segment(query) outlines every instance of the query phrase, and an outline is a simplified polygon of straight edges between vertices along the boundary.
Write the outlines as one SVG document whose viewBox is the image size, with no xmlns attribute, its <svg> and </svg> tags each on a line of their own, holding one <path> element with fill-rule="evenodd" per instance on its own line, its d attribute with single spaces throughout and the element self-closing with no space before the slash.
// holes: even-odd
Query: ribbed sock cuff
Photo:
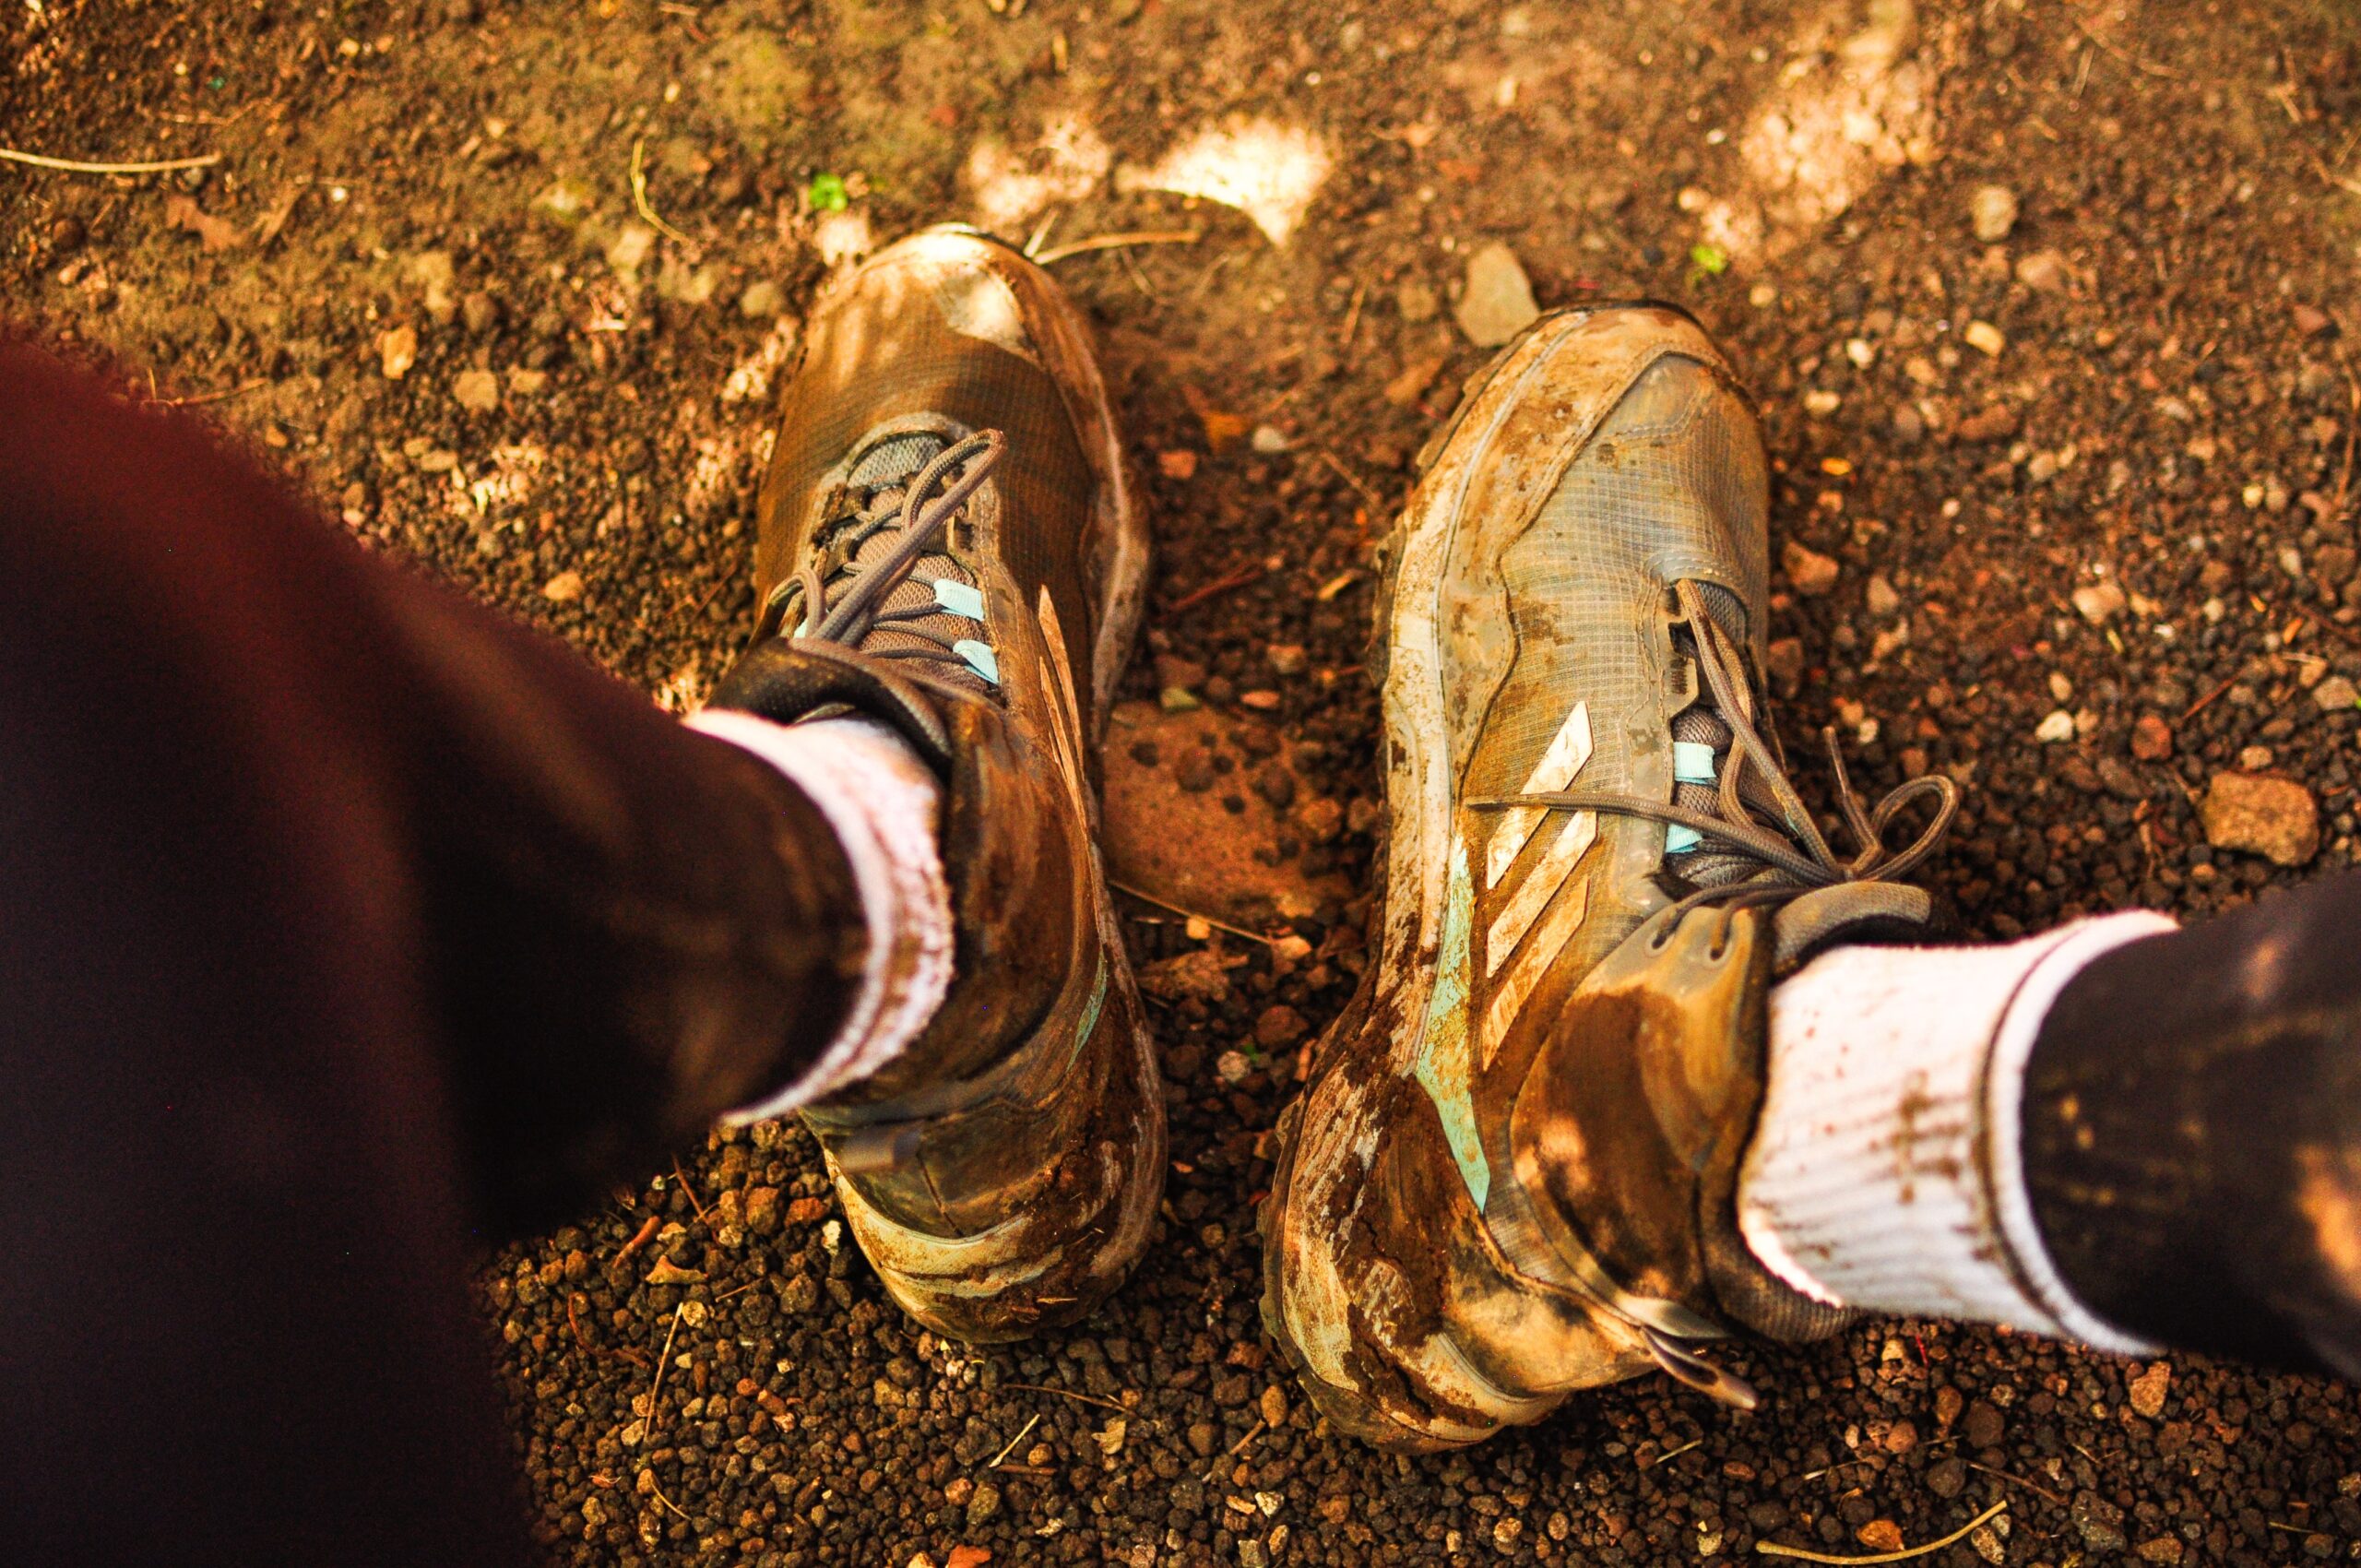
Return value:
<svg viewBox="0 0 2361 1568">
<path fill-rule="evenodd" d="M 811 800 L 835 830 L 853 874 L 869 938 L 862 982 L 844 1024 L 807 1073 L 763 1100 L 723 1118 L 733 1124 L 765 1120 L 785 1114 L 875 1072 L 924 1029 L 940 1005 L 951 980 L 954 930 L 936 836 L 941 790 L 936 778 L 902 738 L 874 720 L 847 717 L 784 726 L 742 711 L 707 708 L 686 720 L 691 728 L 744 749 L 777 769 Z"/>
<path fill-rule="evenodd" d="M 1933 949 L 1853 946 L 1827 954 L 1773 992 L 1767 1097 L 1738 1185 L 1740 1230 L 1759 1259 L 1791 1286 L 1819 1300 L 1873 1311 L 1974 1320 L 2070 1337 L 2123 1354 L 2147 1348 L 2073 1300 L 2040 1239 L 2023 1176 L 2019 1125 L 2025 1063 L 2050 1004 L 2075 972 L 2112 946 L 2175 929 L 2163 916 L 2136 911 L 2081 922 L 2009 946 Z"/>
</svg>

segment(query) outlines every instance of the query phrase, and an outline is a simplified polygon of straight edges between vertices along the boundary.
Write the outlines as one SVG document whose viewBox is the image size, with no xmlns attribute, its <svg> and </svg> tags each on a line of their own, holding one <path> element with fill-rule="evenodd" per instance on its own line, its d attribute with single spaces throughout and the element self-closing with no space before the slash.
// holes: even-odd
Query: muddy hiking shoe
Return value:
<svg viewBox="0 0 2361 1568">
<path fill-rule="evenodd" d="M 815 315 L 782 398 L 780 429 L 759 503 L 757 635 L 713 701 L 785 722 L 857 712 L 902 733 L 944 780 L 942 850 L 955 930 L 954 980 L 938 1016 L 901 1056 L 851 1089 L 806 1111 L 859 1242 L 896 1301 L 925 1325 L 967 1341 L 1007 1340 L 1085 1316 L 1120 1281 L 1143 1249 L 1160 1195 L 1166 1140 L 1160 1080 L 1097 851 L 1097 739 L 1137 623 L 1148 552 L 1147 528 L 1082 317 L 1046 275 L 1008 247 L 964 230 L 932 230 L 890 247 L 847 279 Z"/>
<path fill-rule="evenodd" d="M 1840 859 L 1791 784 L 1764 709 L 1767 469 L 1754 411 L 1702 329 L 1668 307 L 1617 306 L 1548 315 L 1501 353 L 1433 444 L 1391 549 L 1378 624 L 1390 823 L 1381 949 L 1351 1006 L 1317 1045 L 1311 1086 L 1281 1123 L 1279 1164 L 1263 1214 L 1266 1322 L 1333 1425 L 1390 1448 L 1447 1448 L 1545 1417 L 1572 1391 L 1658 1369 L 1737 1406 L 1755 1396 L 1699 1348 L 1741 1330 L 1789 1340 L 1826 1336 L 1844 1316 L 1792 1292 L 1755 1263 L 1737 1231 L 1735 1180 L 1761 1099 L 1770 982 L 1833 942 L 1922 938 L 1938 919 L 1928 894 L 1895 882 L 1933 848 L 1956 804 L 1949 779 L 1916 780 L 1869 814 L 1838 779 L 1855 851 Z M 1882 847 L 1894 816 L 1930 806 L 1907 848 Z"/>
</svg>

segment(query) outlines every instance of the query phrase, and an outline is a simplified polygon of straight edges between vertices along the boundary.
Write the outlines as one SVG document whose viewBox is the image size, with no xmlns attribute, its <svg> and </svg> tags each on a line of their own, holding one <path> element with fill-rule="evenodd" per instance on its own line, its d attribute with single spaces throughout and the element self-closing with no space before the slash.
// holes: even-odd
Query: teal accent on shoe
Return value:
<svg viewBox="0 0 2361 1568">
<path fill-rule="evenodd" d="M 973 639 L 961 639 L 955 643 L 953 648 L 978 675 L 995 685 L 1001 684 L 995 652 L 988 644 Z"/>
<path fill-rule="evenodd" d="M 1718 782 L 1714 767 L 1714 751 L 1711 745 L 1700 742 L 1676 741 L 1673 744 L 1675 782 L 1680 784 L 1714 785 Z M 1703 837 L 1695 829 L 1675 825 L 1667 827 L 1665 852 L 1669 855 L 1693 851 L 1703 845 Z"/>
<path fill-rule="evenodd" d="M 1718 782 L 1714 766 L 1715 754 L 1713 747 L 1707 743 L 1678 741 L 1673 743 L 1675 781 L 1679 783 L 1714 785 Z"/>
<path fill-rule="evenodd" d="M 984 600 L 979 590 L 974 587 L 947 578 L 933 579 L 934 597 L 938 605 L 954 614 L 979 622 L 984 619 Z"/>
<path fill-rule="evenodd" d="M 1086 1004 L 1075 1033 L 1076 1051 L 1092 1037 L 1098 1021 L 1107 992 L 1109 965 L 1102 950 L 1097 962 L 1093 992 Z"/>
<path fill-rule="evenodd" d="M 1453 840 L 1440 949 L 1415 1063 L 1415 1075 L 1437 1109 L 1448 1145 L 1477 1210 L 1482 1211 L 1489 1193 L 1489 1169 L 1476 1125 L 1470 1086 L 1473 1069 L 1469 1038 L 1469 977 L 1474 895 L 1465 846 Z"/>
</svg>

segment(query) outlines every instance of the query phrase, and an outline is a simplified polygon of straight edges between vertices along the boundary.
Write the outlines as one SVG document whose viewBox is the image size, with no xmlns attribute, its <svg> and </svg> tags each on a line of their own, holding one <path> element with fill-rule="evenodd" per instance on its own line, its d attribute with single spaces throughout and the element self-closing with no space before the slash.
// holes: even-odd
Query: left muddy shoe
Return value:
<svg viewBox="0 0 2361 1568">
<path fill-rule="evenodd" d="M 1758 1106 L 1772 974 L 1831 943 L 1921 932 L 1934 917 L 1928 894 L 1892 882 L 1928 849 L 1952 807 L 1949 780 L 1919 780 L 1865 817 L 1845 794 L 1862 852 L 1840 861 L 1787 781 L 1763 711 L 1767 470 L 1753 410 L 1695 322 L 1666 307 L 1610 307 L 1547 316 L 1504 351 L 1441 436 L 1392 545 L 1380 628 L 1390 833 L 1382 946 L 1352 1006 L 1317 1046 L 1313 1081 L 1282 1123 L 1280 1163 L 1263 1212 L 1266 1321 L 1333 1425 L 1391 1448 L 1447 1448 L 1544 1417 L 1572 1391 L 1658 1368 L 1737 1405 L 1754 1396 L 1694 1348 L 1741 1327 L 1788 1339 L 1826 1334 L 1842 1317 L 1789 1291 L 1753 1261 L 1736 1230 L 1735 1178 Z M 1933 797 L 1937 823 L 1899 855 L 1877 846 L 1897 806 Z"/>
<path fill-rule="evenodd" d="M 1123 1277 L 1145 1244 L 1161 1191 L 1166 1137 L 1161 1084 L 1097 850 L 1097 737 L 1138 618 L 1149 539 L 1082 317 L 1048 276 L 1011 248 L 970 232 L 942 229 L 892 245 L 845 279 L 815 315 L 783 398 L 777 443 L 761 498 L 757 574 L 764 609 L 753 644 L 718 688 L 713 703 L 785 723 L 855 712 L 896 729 L 936 768 L 944 785 L 941 849 L 955 930 L 954 978 L 940 1010 L 921 1035 L 874 1075 L 802 1113 L 820 1142 L 853 1232 L 896 1301 L 930 1328 L 971 1342 L 1012 1339 L 1083 1317 Z"/>
</svg>

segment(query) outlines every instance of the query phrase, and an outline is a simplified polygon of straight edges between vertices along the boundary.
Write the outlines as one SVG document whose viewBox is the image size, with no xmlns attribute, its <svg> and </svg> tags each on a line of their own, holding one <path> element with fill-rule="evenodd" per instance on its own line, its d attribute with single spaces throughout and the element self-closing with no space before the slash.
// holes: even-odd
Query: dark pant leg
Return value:
<svg viewBox="0 0 2361 1568">
<path fill-rule="evenodd" d="M 847 866 L 811 803 L 757 763 L 687 731 L 558 646 L 364 552 L 182 424 L 135 414 L 27 351 L 0 345 L 0 1221 L 10 1244 L 0 1279 L 0 1508 L 11 1562 L 462 1564 L 521 1559 L 521 1515 L 464 1286 L 470 1240 L 565 1212 L 807 1065 L 841 1017 L 863 940 Z"/>
<path fill-rule="evenodd" d="M 2064 1278 L 2081 1300 L 2114 1324 L 2164 1344 L 2361 1378 L 2361 875 L 2347 874 L 2260 902 L 2202 926 L 2129 944 L 2102 957 L 2073 979 L 2047 1016 L 2030 1061 L 2023 1119 L 2026 1172 L 2038 1224 Z"/>
</svg>

